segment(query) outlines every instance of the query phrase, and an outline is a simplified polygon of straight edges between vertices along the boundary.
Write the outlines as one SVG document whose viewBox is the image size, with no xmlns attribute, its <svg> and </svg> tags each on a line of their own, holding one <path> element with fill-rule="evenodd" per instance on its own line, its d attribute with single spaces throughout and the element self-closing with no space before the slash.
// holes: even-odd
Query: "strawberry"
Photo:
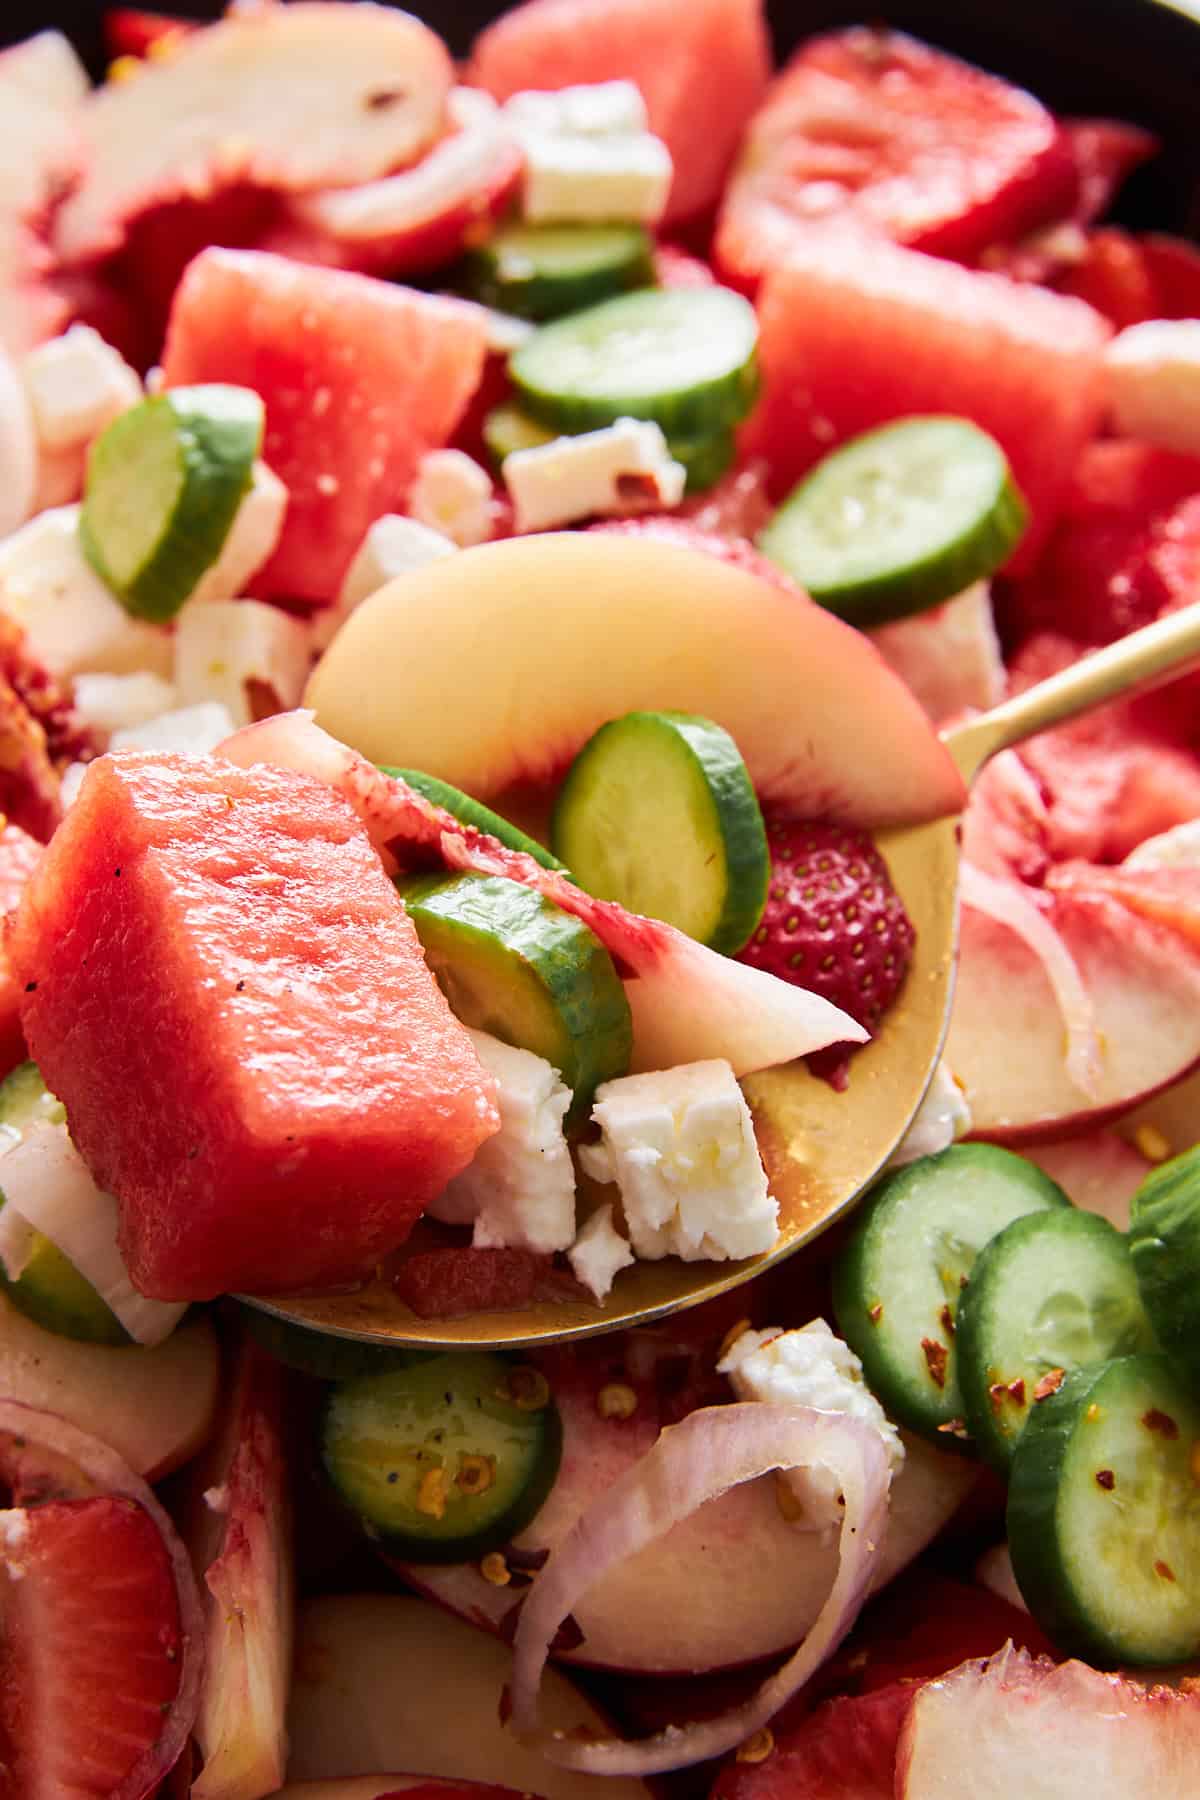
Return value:
<svg viewBox="0 0 1200 1800">
<path fill-rule="evenodd" d="M 873 1030 L 899 991 L 910 961 L 916 935 L 884 861 L 867 833 L 826 823 L 776 819 L 767 821 L 772 870 L 769 894 L 760 924 L 738 959 L 821 995 Z"/>
</svg>

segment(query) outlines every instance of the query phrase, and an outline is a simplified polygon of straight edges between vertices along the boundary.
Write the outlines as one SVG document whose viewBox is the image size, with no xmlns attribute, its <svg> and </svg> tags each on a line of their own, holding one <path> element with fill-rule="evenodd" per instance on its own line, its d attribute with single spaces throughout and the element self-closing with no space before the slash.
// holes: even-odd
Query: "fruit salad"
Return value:
<svg viewBox="0 0 1200 1800">
<path fill-rule="evenodd" d="M 0 1794 L 18 1800 L 586 1799 L 859 1800 L 1200 1794 L 1200 1372 L 1194 1273 L 1200 1264 L 1200 740 L 1189 673 L 995 755 L 967 795 L 953 728 L 1200 598 L 1200 248 L 1108 221 L 1125 179 L 1160 150 L 1140 124 L 1060 116 L 1000 76 L 883 26 L 812 35 L 775 68 L 759 0 L 526 0 L 483 31 L 461 65 L 427 24 L 367 0 L 242 4 L 208 25 L 122 8 L 105 15 L 110 61 L 98 85 L 55 30 L 0 53 L 9 152 L 0 182 L 0 1381 Z M 957 988 L 940 1062 L 903 1138 L 850 1216 L 789 1259 L 814 1126 L 849 1140 L 932 968 L 899 843 L 959 821 Z M 300 1324 L 292 1301 L 376 1293 L 414 1329 L 439 1320 L 462 1347 L 422 1351 Z M 716 1298 L 624 1331 L 602 1329 L 629 1284 L 685 1263 L 730 1277 Z M 535 1314 L 579 1327 L 570 1341 L 491 1349 L 487 1322 Z"/>
</svg>

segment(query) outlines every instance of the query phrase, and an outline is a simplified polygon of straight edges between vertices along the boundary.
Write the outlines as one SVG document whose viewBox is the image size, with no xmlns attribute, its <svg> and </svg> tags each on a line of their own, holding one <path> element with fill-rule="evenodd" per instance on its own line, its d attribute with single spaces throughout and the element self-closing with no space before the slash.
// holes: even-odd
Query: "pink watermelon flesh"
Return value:
<svg viewBox="0 0 1200 1800">
<path fill-rule="evenodd" d="M 403 1241 L 425 1202 L 461 1170 L 498 1122 L 488 1082 L 428 970 L 402 904 L 347 803 L 314 780 L 260 767 L 246 772 L 212 759 L 135 755 L 96 762 L 25 893 L 11 941 L 30 1051 L 67 1109 L 73 1137 L 95 1176 L 120 1201 L 122 1249 L 140 1291 L 165 1299 L 205 1299 L 229 1290 L 278 1291 L 352 1280 Z"/>
<path fill-rule="evenodd" d="M 934 413 L 964 415 L 994 436 L 1004 449 L 1033 516 L 1013 566 L 1027 567 L 1054 522 L 1080 451 L 1099 427 L 1104 401 L 1102 352 L 1111 328 L 1086 304 L 946 262 L 921 253 L 833 229 L 815 231 L 793 246 L 789 263 L 767 275 L 758 296 L 765 395 L 744 433 L 744 450 L 767 458 L 778 498 L 832 447 L 858 434 L 906 415 Z"/>
<path fill-rule="evenodd" d="M 385 512 L 401 510 L 423 453 L 451 439 L 482 376 L 486 352 L 485 320 L 481 310 L 354 273 L 301 265 L 270 253 L 212 249 L 194 258 L 175 295 L 162 359 L 166 383 L 228 382 L 254 388 L 267 405 L 263 457 L 289 488 L 290 501 L 280 544 L 254 584 L 260 595 L 330 602 L 335 595 L 369 524 Z"/>
<path fill-rule="evenodd" d="M 467 78 L 502 101 L 522 89 L 555 90 L 568 86 L 622 79 L 635 81 L 645 98 L 652 130 L 665 140 L 673 156 L 675 172 L 665 222 L 703 215 L 716 204 L 744 127 L 766 91 L 771 56 L 759 0 L 692 0 L 684 7 L 675 0 L 528 0 L 484 31 L 476 43 Z"/>
</svg>

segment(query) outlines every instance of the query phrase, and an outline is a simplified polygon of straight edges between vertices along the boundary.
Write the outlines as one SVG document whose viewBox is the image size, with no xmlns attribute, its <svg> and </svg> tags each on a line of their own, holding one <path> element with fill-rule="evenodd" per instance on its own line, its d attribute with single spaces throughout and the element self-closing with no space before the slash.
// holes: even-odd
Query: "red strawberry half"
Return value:
<svg viewBox="0 0 1200 1800">
<path fill-rule="evenodd" d="M 867 834 L 830 824 L 770 819 L 767 825 L 772 867 L 768 898 L 760 924 L 738 959 L 821 995 L 873 1031 L 895 997 L 907 972 L 916 935 L 884 860 Z M 810 1067 L 841 1086 L 848 1049 L 836 1046 L 810 1060 Z"/>
</svg>

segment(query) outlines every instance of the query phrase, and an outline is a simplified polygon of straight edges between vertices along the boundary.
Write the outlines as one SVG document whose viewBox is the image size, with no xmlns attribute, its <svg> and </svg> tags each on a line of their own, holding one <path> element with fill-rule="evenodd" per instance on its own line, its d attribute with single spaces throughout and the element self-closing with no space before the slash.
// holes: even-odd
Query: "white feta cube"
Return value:
<svg viewBox="0 0 1200 1800">
<path fill-rule="evenodd" d="M 189 602 L 233 600 L 244 594 L 248 581 L 266 562 L 278 544 L 288 504 L 288 490 L 278 476 L 261 461 L 255 461 L 252 482 L 239 506 L 218 557 L 201 578 L 189 598 Z"/>
<path fill-rule="evenodd" d="M 141 725 L 115 732 L 110 741 L 110 750 L 127 749 L 173 752 L 207 756 L 234 731 L 234 724 L 226 708 L 218 702 L 207 702 L 163 714 Z"/>
<path fill-rule="evenodd" d="M 508 455 L 501 466 L 504 483 L 513 501 L 516 526 L 522 532 L 543 530 L 592 516 L 631 514 L 649 507 L 657 510 L 674 508 L 683 497 L 687 471 L 671 457 L 659 425 L 650 422 L 623 418 L 610 427 L 572 437 L 563 437 Z"/>
<path fill-rule="evenodd" d="M 578 1281 L 591 1292 L 598 1303 L 603 1303 L 611 1289 L 616 1274 L 636 1261 L 630 1242 L 614 1227 L 614 1206 L 610 1202 L 597 1208 L 586 1221 L 568 1252 L 568 1261 Z"/>
<path fill-rule="evenodd" d="M 327 648 L 342 625 L 367 598 L 394 578 L 455 553 L 459 547 L 441 532 L 406 515 L 386 514 L 374 521 L 365 535 L 346 574 L 335 605 L 325 609 L 313 623 L 313 647 L 320 652 Z"/>
<path fill-rule="evenodd" d="M 144 391 L 138 375 L 99 333 L 87 325 L 75 324 L 60 336 L 34 347 L 22 360 L 22 373 L 34 418 L 40 449 L 54 453 L 87 445 L 114 420 L 142 400 Z"/>
<path fill-rule="evenodd" d="M 468 1032 L 482 1065 L 494 1081 L 501 1128 L 479 1147 L 471 1163 L 426 1210 L 446 1223 L 473 1224 L 476 1247 L 514 1247 L 545 1254 L 569 1248 L 575 1237 L 575 1172 L 562 1126 L 572 1095 L 550 1063 L 528 1051 L 508 1045 L 481 1031 Z"/>
<path fill-rule="evenodd" d="M 73 676 L 83 672 L 126 673 L 141 669 L 168 676 L 171 668 L 171 638 L 164 628 L 131 618 L 87 562 L 79 545 L 77 505 L 45 511 L 0 543 L 0 607 L 23 627 L 31 652 L 53 675 Z"/>
<path fill-rule="evenodd" d="M 189 601 L 177 616 L 175 632 L 175 684 L 180 704 L 186 707 L 213 700 L 222 704 L 238 729 L 273 711 L 285 711 L 299 704 L 312 661 L 308 626 L 273 606 L 251 600 Z"/>
<path fill-rule="evenodd" d="M 600 1144 L 580 1148 L 581 1165 L 595 1180 L 617 1183 L 634 1254 L 650 1260 L 674 1255 L 688 1261 L 738 1259 L 768 1251 L 778 1236 L 778 1206 L 769 1191 L 747 1102 L 728 1062 L 716 1059 L 613 1080 L 599 1087 L 592 1116 L 602 1131 Z"/>
<path fill-rule="evenodd" d="M 408 495 L 408 508 L 414 519 L 464 548 L 488 541 L 495 533 L 495 505 L 493 484 L 486 470 L 465 452 L 451 449 L 431 451 L 423 456 Z"/>
<path fill-rule="evenodd" d="M 1146 321 L 1120 331 L 1104 352 L 1110 422 L 1118 433 L 1186 454 L 1200 455 L 1200 319 Z"/>
<path fill-rule="evenodd" d="M 805 1406 L 816 1410 L 848 1415 L 869 1426 L 879 1437 L 887 1453 L 892 1475 L 903 1465 L 905 1449 L 899 1433 L 865 1383 L 860 1359 L 819 1317 L 798 1331 L 742 1331 L 717 1367 L 728 1376 L 739 1400 Z M 819 1530 L 840 1524 L 842 1510 L 837 1476 L 815 1463 L 810 1469 L 788 1471 L 787 1481 L 803 1509 L 805 1524 Z"/>
<path fill-rule="evenodd" d="M 938 1153 L 966 1135 L 971 1129 L 971 1114 L 965 1095 L 943 1059 L 938 1063 L 928 1089 L 906 1134 L 888 1161 L 888 1167 L 898 1167 L 926 1156 Z"/>
<path fill-rule="evenodd" d="M 657 224 L 665 209 L 673 177 L 673 161 L 664 141 L 647 132 L 616 136 L 561 135 L 531 128 L 517 132 L 525 163 L 522 185 L 522 213 L 528 221 L 538 223 L 574 223 L 630 221 Z"/>
<path fill-rule="evenodd" d="M 559 135 L 603 136 L 640 134 L 648 129 L 649 122 L 645 102 L 640 89 L 631 81 L 618 79 L 599 83 L 577 85 L 555 90 L 522 90 L 512 95 L 503 106 L 504 117 L 518 130 L 529 129 Z"/>
<path fill-rule="evenodd" d="M 74 679 L 75 710 L 86 725 L 106 735 L 142 725 L 176 707 L 177 699 L 174 686 L 155 673 L 140 671 L 125 674 L 83 673 Z"/>
</svg>

